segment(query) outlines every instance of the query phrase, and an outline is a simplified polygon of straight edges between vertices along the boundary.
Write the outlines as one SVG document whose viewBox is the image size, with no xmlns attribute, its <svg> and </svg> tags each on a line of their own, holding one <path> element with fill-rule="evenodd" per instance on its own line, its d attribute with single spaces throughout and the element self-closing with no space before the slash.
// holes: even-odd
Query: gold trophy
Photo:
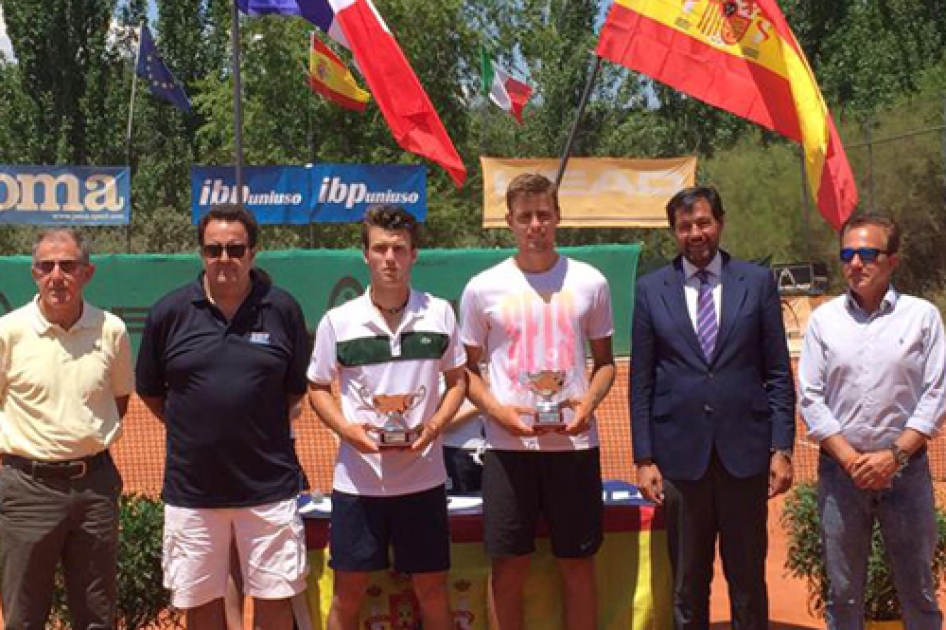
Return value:
<svg viewBox="0 0 946 630">
<path fill-rule="evenodd" d="M 534 427 L 559 428 L 565 424 L 562 412 L 563 404 L 556 399 L 564 388 L 566 379 L 566 372 L 561 370 L 544 370 L 537 372 L 531 372 L 520 375 L 520 381 L 527 385 L 536 398 L 534 405 Z"/>
<path fill-rule="evenodd" d="M 364 386 L 356 385 L 354 390 L 358 393 L 364 407 L 373 411 L 384 420 L 381 427 L 376 428 L 380 448 L 408 448 L 420 436 L 422 429 L 418 428 L 410 429 L 405 418 L 406 414 L 418 406 L 426 396 L 426 389 L 423 385 L 418 392 L 406 394 L 382 394 L 372 395 Z"/>
</svg>

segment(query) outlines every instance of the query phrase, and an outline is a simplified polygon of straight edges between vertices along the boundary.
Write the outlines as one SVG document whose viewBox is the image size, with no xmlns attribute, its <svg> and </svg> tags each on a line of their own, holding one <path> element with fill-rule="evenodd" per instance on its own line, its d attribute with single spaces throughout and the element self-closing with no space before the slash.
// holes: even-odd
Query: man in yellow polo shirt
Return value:
<svg viewBox="0 0 946 630">
<path fill-rule="evenodd" d="M 0 318 L 0 547 L 3 616 L 6 630 L 45 629 L 51 603 L 56 565 L 62 560 L 73 628 L 84 630 L 114 628 L 115 614 L 118 529 L 118 499 L 123 483 L 107 449 L 117 437 L 134 383 L 128 334 L 122 320 L 83 301 L 83 289 L 95 273 L 83 236 L 72 230 L 56 229 L 42 233 L 34 244 L 32 274 L 39 292 L 31 303 Z"/>
</svg>

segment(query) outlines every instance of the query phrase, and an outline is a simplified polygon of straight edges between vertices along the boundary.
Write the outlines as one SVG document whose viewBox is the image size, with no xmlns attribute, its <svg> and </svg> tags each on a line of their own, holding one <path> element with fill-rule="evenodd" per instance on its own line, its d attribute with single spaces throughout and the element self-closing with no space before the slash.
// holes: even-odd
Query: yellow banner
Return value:
<svg viewBox="0 0 946 630">
<path fill-rule="evenodd" d="M 665 531 L 608 532 L 596 558 L 599 628 L 603 630 L 672 630 L 671 596 L 672 584 Z M 490 563 L 480 542 L 453 544 L 451 548 L 451 569 L 448 583 L 456 630 L 487 630 L 487 586 Z M 360 617 L 359 630 L 412 630 L 421 622 L 419 605 L 412 591 L 409 577 L 389 571 L 372 572 Z M 538 539 L 525 589 L 526 630 L 562 630 L 561 584 L 556 563 L 546 539 Z M 325 549 L 309 550 L 310 570 L 306 595 L 308 606 L 296 611 L 297 626 L 302 630 L 324 630 L 332 596 L 333 581 Z"/>
<path fill-rule="evenodd" d="M 561 227 L 638 227 L 653 228 L 668 227 L 665 205 L 673 195 L 683 188 L 694 185 L 697 160 L 695 156 L 658 159 L 596 158 L 570 158 L 559 192 L 559 201 L 562 211 Z M 516 176 L 523 173 L 542 173 L 554 181 L 559 165 L 559 159 L 510 159 L 481 157 L 484 196 L 483 225 L 488 228 L 505 227 L 506 204 L 505 193 L 509 183 Z"/>
</svg>

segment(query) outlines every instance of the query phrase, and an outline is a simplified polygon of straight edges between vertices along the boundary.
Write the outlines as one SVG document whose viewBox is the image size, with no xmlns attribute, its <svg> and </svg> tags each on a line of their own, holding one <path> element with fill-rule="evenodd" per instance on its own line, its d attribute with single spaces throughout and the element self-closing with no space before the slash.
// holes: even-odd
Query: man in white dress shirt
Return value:
<svg viewBox="0 0 946 630">
<path fill-rule="evenodd" d="M 874 522 L 879 521 L 890 561 L 906 627 L 915 630 L 941 630 L 944 618 L 938 607 L 931 566 L 937 536 L 927 443 L 940 427 L 945 409 L 946 352 L 941 316 L 933 303 L 896 292 L 890 279 L 898 263 L 900 229 L 889 216 L 874 212 L 853 215 L 842 228 L 840 256 L 849 291 L 815 310 L 810 321 L 799 366 L 801 412 L 812 439 L 820 443 L 819 478 L 819 506 L 826 566 L 830 582 L 826 611 L 829 629 L 863 629 L 865 584 Z"/>
</svg>

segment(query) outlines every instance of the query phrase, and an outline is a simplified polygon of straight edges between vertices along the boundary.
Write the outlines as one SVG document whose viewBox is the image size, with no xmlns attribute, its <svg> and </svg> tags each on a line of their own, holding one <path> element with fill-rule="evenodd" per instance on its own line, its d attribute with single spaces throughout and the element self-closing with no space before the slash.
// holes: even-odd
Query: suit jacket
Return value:
<svg viewBox="0 0 946 630">
<path fill-rule="evenodd" d="M 792 449 L 795 432 L 795 395 L 779 297 L 774 279 L 767 269 L 722 254 L 721 291 L 721 312 L 716 346 L 711 360 L 706 360 L 686 307 L 682 262 L 679 257 L 672 263 L 638 280 L 633 320 L 630 401 L 634 460 L 652 459 L 667 479 L 697 480 L 706 472 L 714 448 L 726 469 L 739 479 L 767 472 L 772 449 Z"/>
</svg>

